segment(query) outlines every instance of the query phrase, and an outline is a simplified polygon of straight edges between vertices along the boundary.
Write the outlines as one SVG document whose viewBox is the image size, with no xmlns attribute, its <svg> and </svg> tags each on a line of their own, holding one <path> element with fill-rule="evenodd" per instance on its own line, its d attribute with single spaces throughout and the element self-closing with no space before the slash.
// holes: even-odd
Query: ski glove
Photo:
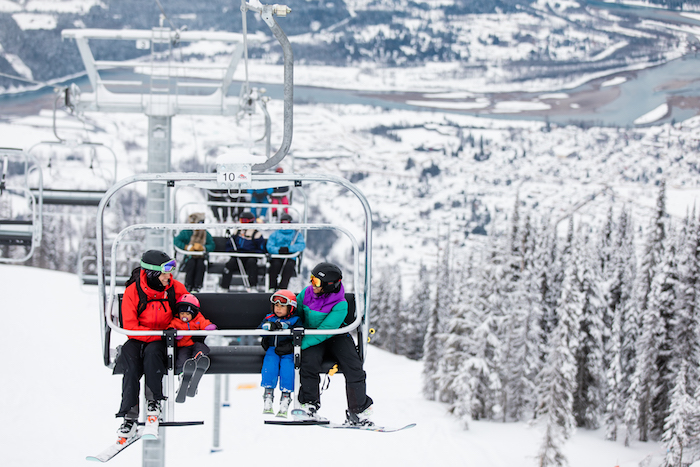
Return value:
<svg viewBox="0 0 700 467">
<path fill-rule="evenodd" d="M 209 324 L 211 325 L 208 325 L 203 329 L 208 330 L 216 330 L 217 328 L 218 327 L 214 324 Z"/>
<path fill-rule="evenodd" d="M 273 331 L 281 329 L 283 327 L 277 322 L 267 322 L 262 325 L 262 329 L 269 331 Z"/>
<path fill-rule="evenodd" d="M 289 254 L 289 248 L 287 247 L 280 247 L 279 252 L 279 254 Z"/>
<path fill-rule="evenodd" d="M 280 356 L 289 354 L 293 353 L 293 348 L 292 341 L 290 340 L 286 340 L 278 344 L 275 349 L 275 353 Z"/>
</svg>

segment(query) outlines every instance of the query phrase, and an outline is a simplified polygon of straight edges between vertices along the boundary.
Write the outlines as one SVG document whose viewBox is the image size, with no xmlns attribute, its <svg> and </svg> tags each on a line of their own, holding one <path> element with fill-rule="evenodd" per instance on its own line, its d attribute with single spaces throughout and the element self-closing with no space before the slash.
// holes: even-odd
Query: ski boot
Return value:
<svg viewBox="0 0 700 467">
<path fill-rule="evenodd" d="M 346 409 L 346 418 L 345 425 L 358 426 L 372 426 L 375 424 L 368 418 L 372 415 L 373 409 L 371 405 L 363 411 L 359 413 L 353 413 Z"/>
<path fill-rule="evenodd" d="M 117 431 L 119 444 L 124 444 L 127 440 L 135 435 L 137 431 L 137 421 L 125 418 L 124 421 Z"/>
<path fill-rule="evenodd" d="M 291 402 L 291 392 L 283 392 L 281 397 L 280 402 L 279 410 L 276 416 L 278 417 L 282 417 L 286 418 L 288 415 L 289 406 Z"/>
<path fill-rule="evenodd" d="M 263 397 L 264 401 L 264 405 L 263 414 L 273 414 L 274 388 L 266 388 Z"/>
</svg>

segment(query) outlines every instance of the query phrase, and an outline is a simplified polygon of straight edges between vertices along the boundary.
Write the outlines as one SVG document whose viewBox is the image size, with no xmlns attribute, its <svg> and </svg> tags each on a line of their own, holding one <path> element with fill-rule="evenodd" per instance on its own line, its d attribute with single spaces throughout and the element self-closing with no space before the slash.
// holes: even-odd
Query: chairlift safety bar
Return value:
<svg viewBox="0 0 700 467">
<path fill-rule="evenodd" d="M 354 194 L 363 206 L 365 217 L 364 271 L 360 269 L 359 244 L 353 235 L 346 228 L 324 224 L 294 224 L 295 230 L 310 230 L 333 229 L 341 231 L 346 234 L 353 244 L 355 269 L 353 275 L 356 294 L 361 298 L 356 302 L 357 318 L 353 325 L 337 330 L 338 334 L 355 328 L 362 323 L 362 335 L 369 336 L 369 313 L 371 300 L 370 287 L 371 275 L 372 227 L 371 209 L 365 196 L 352 183 L 336 175 L 316 174 L 252 173 L 252 186 L 274 186 L 284 181 L 293 181 L 297 184 L 307 182 L 322 182 L 338 184 Z M 104 212 L 114 194 L 128 185 L 140 182 L 163 183 L 169 186 L 190 186 L 200 188 L 216 188 L 216 173 L 152 173 L 137 175 L 123 179 L 107 190 L 98 207 L 96 223 L 98 287 L 101 327 L 105 331 L 108 326 L 118 332 L 134 335 L 159 335 L 163 332 L 141 331 L 127 331 L 117 327 L 107 317 L 107 311 L 112 311 L 115 295 L 116 272 L 113 268 L 110 283 L 109 307 L 107 303 L 104 264 L 105 259 L 104 242 Z M 112 247 L 112 261 L 116 260 L 117 245 L 121 237 L 134 229 L 165 229 L 170 230 L 191 229 L 193 224 L 141 224 L 129 227 L 118 234 Z M 235 332 L 228 331 L 191 331 L 193 335 L 217 334 L 222 335 L 259 335 L 260 331 L 244 330 Z M 234 224 L 203 224 L 204 227 L 237 229 L 247 224 L 236 223 Z M 289 227 L 283 224 L 256 224 L 256 228 L 262 230 L 276 230 Z M 309 330 L 308 334 L 334 334 L 329 330 L 315 331 Z M 365 356 L 367 343 L 364 339 L 358 343 Z M 103 349 L 105 336 L 103 331 L 102 336 Z M 360 288 L 360 276 L 363 281 Z"/>
</svg>

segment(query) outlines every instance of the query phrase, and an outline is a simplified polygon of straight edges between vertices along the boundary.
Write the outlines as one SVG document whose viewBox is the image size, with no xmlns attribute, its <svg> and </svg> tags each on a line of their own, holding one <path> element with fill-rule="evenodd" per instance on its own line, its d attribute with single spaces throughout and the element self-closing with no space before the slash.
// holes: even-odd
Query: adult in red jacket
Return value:
<svg viewBox="0 0 700 467">
<path fill-rule="evenodd" d="M 124 421 L 118 431 L 119 436 L 125 438 L 133 436 L 136 432 L 138 413 L 139 383 L 141 376 L 145 375 L 148 416 L 160 416 L 160 401 L 165 399 L 162 389 L 162 378 L 167 371 L 166 366 L 167 353 L 165 343 L 160 336 L 130 336 L 122 347 L 115 369 L 123 370 L 121 405 L 116 417 L 124 417 Z M 139 282 L 130 284 L 124 292 L 121 309 L 124 329 L 143 331 L 168 329 L 173 315 L 168 298 L 168 289 L 174 289 L 176 300 L 188 292 L 183 284 L 171 277 L 177 263 L 165 253 L 157 250 L 149 250 L 142 255 Z M 138 286 L 145 293 L 146 303 L 140 303 Z"/>
</svg>

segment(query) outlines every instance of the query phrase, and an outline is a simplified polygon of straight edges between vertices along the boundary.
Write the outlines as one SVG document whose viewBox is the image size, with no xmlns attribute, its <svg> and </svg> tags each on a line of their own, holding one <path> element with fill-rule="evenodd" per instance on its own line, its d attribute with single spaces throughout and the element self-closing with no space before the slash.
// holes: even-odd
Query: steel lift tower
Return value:
<svg viewBox="0 0 700 467">
<path fill-rule="evenodd" d="M 62 30 L 62 38 L 75 39 L 84 64 L 91 87 L 90 93 L 71 88 L 67 97 L 78 111 L 138 113 L 148 116 L 148 160 L 147 169 L 149 173 L 170 173 L 172 118 L 177 115 L 211 115 L 232 116 L 242 112 L 253 112 L 255 103 L 246 79 L 238 96 L 229 96 L 228 92 L 235 71 L 249 44 L 268 39 L 263 35 L 247 36 L 245 17 L 248 10 L 258 13 L 280 43 L 284 54 L 284 133 L 279 150 L 264 162 L 252 165 L 252 171 L 261 172 L 278 164 L 286 155 L 291 144 L 292 131 L 293 79 L 293 57 L 290 43 L 273 16 L 286 16 L 291 10 L 285 5 L 252 5 L 242 0 L 243 34 L 207 31 L 203 32 L 174 30 L 162 25 L 151 30 L 120 30 L 78 29 Z M 179 43 L 214 42 L 231 44 L 234 48 L 227 63 L 182 62 L 174 60 L 174 49 Z M 150 49 L 150 55 L 136 59 L 121 61 L 96 60 L 88 44 L 89 40 L 111 40 L 132 41 L 138 49 Z M 150 182 L 147 188 L 147 224 L 161 224 L 171 221 L 168 185 Z M 165 430 L 161 430 L 159 440 L 143 440 L 143 467 L 165 467 Z M 172 251 L 172 236 L 165 230 L 148 231 L 145 248 Z M 269 132 L 269 121 L 265 121 Z"/>
<path fill-rule="evenodd" d="M 166 27 L 158 27 L 151 30 L 118 30 L 78 29 L 62 30 L 62 37 L 76 40 L 92 90 L 73 97 L 73 103 L 80 111 L 135 113 L 145 114 L 148 118 L 148 173 L 165 173 L 171 171 L 171 142 L 172 118 L 177 115 L 210 115 L 233 116 L 251 104 L 246 99 L 247 86 L 243 86 L 241 96 L 229 96 L 228 92 L 235 71 L 244 51 L 244 35 L 235 33 L 219 32 L 176 31 Z M 181 62 L 174 59 L 174 47 L 181 43 L 199 43 L 216 42 L 232 44 L 234 48 L 228 63 Z M 89 40 L 111 40 L 132 41 L 140 48 L 150 48 L 150 54 L 143 58 L 123 61 L 96 60 L 89 46 Z M 147 190 L 147 223 L 160 223 L 170 221 L 167 187 L 162 184 L 150 183 Z M 153 232 L 146 238 L 146 249 L 171 250 L 171 239 L 166 238 L 165 232 Z M 254 36 L 246 38 L 249 43 L 258 39 Z"/>
</svg>

